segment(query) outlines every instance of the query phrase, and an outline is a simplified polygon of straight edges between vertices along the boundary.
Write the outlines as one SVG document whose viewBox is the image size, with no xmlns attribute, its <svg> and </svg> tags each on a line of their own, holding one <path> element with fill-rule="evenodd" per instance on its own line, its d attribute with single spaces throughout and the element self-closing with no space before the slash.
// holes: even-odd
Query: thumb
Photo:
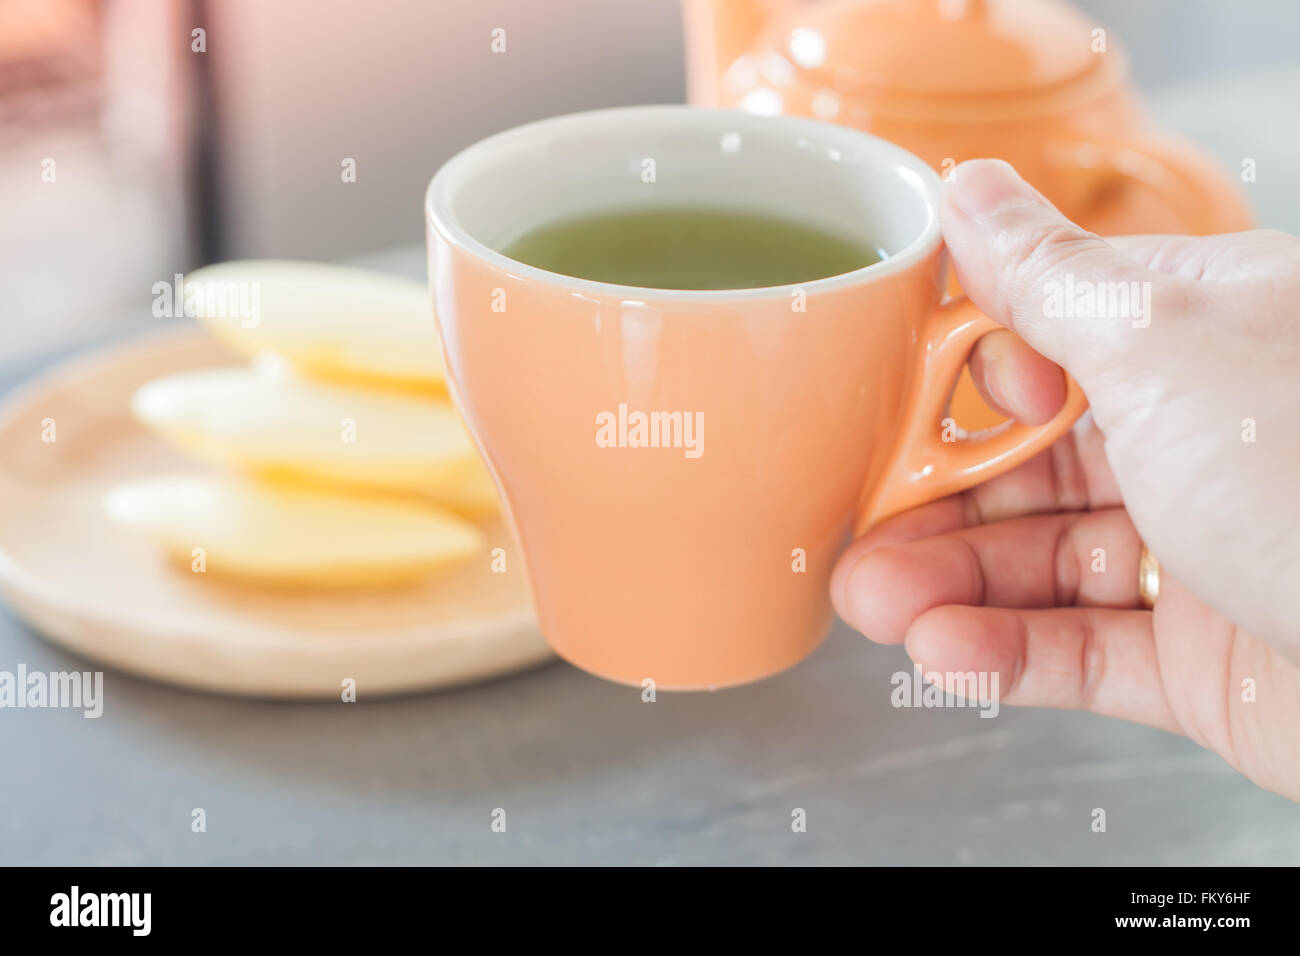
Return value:
<svg viewBox="0 0 1300 956">
<path fill-rule="evenodd" d="M 991 318 L 1013 329 L 1035 350 L 1068 369 L 1086 390 L 1101 372 L 1112 372 L 1127 359 L 1140 360 L 1151 341 L 1149 329 L 1175 298 L 1168 288 L 1180 280 L 1166 274 L 1153 272 L 1065 218 L 1058 210 L 1002 160 L 979 159 L 959 164 L 946 188 L 941 215 L 944 235 L 955 271 L 967 295 Z"/>
</svg>

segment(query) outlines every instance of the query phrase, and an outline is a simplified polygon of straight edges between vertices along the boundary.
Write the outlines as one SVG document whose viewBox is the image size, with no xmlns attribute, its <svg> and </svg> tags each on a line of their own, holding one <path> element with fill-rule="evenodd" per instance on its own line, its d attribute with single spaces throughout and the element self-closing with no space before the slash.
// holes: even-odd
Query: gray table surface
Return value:
<svg viewBox="0 0 1300 956">
<path fill-rule="evenodd" d="M 221 864 L 504 863 L 1251 864 L 1300 862 L 1300 808 L 1241 779 L 1218 758 L 1179 737 L 1086 714 L 1004 708 L 994 720 L 967 709 L 896 709 L 890 705 L 890 675 L 910 667 L 901 649 L 876 647 L 840 625 L 812 657 L 790 672 L 756 685 L 712 694 L 661 694 L 655 703 L 560 663 L 488 684 L 423 696 L 350 704 L 269 703 L 194 694 L 109 671 L 105 677 L 105 711 L 98 721 L 69 710 L 0 710 L 0 864 Z M 1192 135 L 1235 169 L 1244 155 L 1259 159 L 1260 180 L 1249 188 L 1262 223 L 1300 232 L 1300 194 L 1290 176 L 1300 152 L 1293 130 L 1267 121 L 1299 85 L 1295 72 L 1232 86 L 1173 92 L 1152 106 L 1162 123 Z M 0 670 L 71 670 L 94 666 L 48 644 L 0 609 Z M 378 256 L 374 264 L 418 275 L 424 269 L 419 249 Z M 0 366 L 0 389 L 5 391 L 57 356 Z M 1107 811 L 1106 833 L 1091 830 L 1094 807 Z M 807 811 L 807 832 L 791 832 L 794 809 Z M 191 832 L 193 809 L 206 811 L 207 832 Z M 506 832 L 491 829 L 495 809 L 506 810 Z"/>
</svg>

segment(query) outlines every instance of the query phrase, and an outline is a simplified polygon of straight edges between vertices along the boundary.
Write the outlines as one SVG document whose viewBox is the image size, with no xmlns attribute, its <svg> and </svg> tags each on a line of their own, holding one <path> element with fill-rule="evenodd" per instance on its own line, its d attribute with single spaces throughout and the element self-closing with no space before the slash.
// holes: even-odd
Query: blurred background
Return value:
<svg viewBox="0 0 1300 956">
<path fill-rule="evenodd" d="M 223 699 L 113 673 L 112 719 L 84 722 L 79 712 L 22 710 L 0 718 L 0 862 L 103 863 L 737 862 L 1138 864 L 1294 863 L 1300 850 L 1297 806 L 1257 788 L 1187 740 L 1084 713 L 1006 709 L 997 721 L 969 720 L 970 711 L 894 709 L 881 689 L 908 662 L 902 648 L 871 648 L 841 625 L 817 654 L 786 676 L 722 694 L 676 695 L 672 707 L 645 708 L 624 690 L 561 664 L 482 686 L 356 708 Z M 483 136 L 539 117 L 604 106 L 685 100 L 682 9 L 667 0 L 0 0 L 0 392 L 78 348 L 153 325 L 153 284 L 213 260 L 253 257 L 349 260 L 419 276 L 424 272 L 422 197 L 432 173 L 452 154 Z M 1200 145 L 1235 184 L 1244 159 L 1254 159 L 1257 177 L 1239 187 L 1261 224 L 1300 234 L 1300 129 L 1300 5 L 1293 0 L 1072 0 L 1127 47 L 1133 78 L 1151 121 Z M 68 669 L 85 661 L 39 640 L 0 607 L 0 668 Z M 489 836 L 486 813 L 507 804 L 521 825 L 508 841 Z M 214 809 L 214 840 L 192 839 L 189 813 L 196 804 Z M 792 843 L 789 824 L 791 806 L 811 807 L 817 824 Z M 1112 814 L 1111 840 L 1087 826 L 1094 807 Z M 505 30 L 505 51 L 492 50 L 495 29 Z M 340 175 L 354 161 L 355 183 Z"/>
<path fill-rule="evenodd" d="M 421 197 L 432 172 L 451 154 L 485 135 L 534 118 L 600 106 L 684 100 L 682 17 L 677 3 L 636 0 L 272 0 L 0 0 L 0 254 L 3 267 L 0 360 L 108 335 L 149 321 L 153 282 L 212 260 L 249 257 L 351 259 L 422 242 Z M 1300 134 L 1290 119 L 1300 90 L 1300 6 L 1290 0 L 1081 0 L 1077 4 L 1127 45 L 1136 82 L 1155 124 L 1185 134 L 1234 171 L 1246 155 L 1258 159 L 1260 174 L 1246 193 L 1261 224 L 1300 232 L 1300 192 L 1288 178 L 1300 165 Z M 494 28 L 506 30 L 505 51 L 490 48 Z M 341 163 L 356 162 L 356 182 L 342 182 Z"/>
</svg>

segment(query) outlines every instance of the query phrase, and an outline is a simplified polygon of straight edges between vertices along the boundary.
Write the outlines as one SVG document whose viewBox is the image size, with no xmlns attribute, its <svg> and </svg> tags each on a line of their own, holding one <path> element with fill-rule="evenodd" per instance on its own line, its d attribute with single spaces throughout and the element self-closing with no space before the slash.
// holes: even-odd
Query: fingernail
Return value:
<svg viewBox="0 0 1300 956">
<path fill-rule="evenodd" d="M 948 194 L 952 202 L 960 211 L 973 218 L 982 218 L 992 215 L 1009 206 L 1037 201 L 1038 195 L 1015 171 L 1013 167 L 1004 161 L 996 159 L 980 159 L 966 162 L 957 167 L 948 185 Z"/>
</svg>

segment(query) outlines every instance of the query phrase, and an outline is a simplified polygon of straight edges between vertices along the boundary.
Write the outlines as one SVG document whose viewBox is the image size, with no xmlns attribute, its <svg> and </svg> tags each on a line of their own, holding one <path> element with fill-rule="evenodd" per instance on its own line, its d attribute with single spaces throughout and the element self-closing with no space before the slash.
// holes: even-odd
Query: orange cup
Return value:
<svg viewBox="0 0 1300 956">
<path fill-rule="evenodd" d="M 924 161 L 886 141 L 853 129 L 798 118 L 676 106 L 607 109 L 544 120 L 490 137 L 454 156 L 434 177 L 426 198 L 430 268 L 450 390 L 489 464 L 523 556 L 543 632 L 558 654 L 590 672 L 616 681 L 675 689 L 714 688 L 756 680 L 793 665 L 816 647 L 832 624 L 827 581 L 850 532 L 1004 472 L 1056 441 L 1082 413 L 1086 401 L 1072 380 L 1062 412 L 1042 427 L 1013 424 L 979 437 L 958 436 L 945 414 L 952 389 L 978 336 L 997 326 L 966 301 L 945 300 L 946 261 L 938 220 L 940 181 Z M 585 213 L 658 205 L 729 207 L 805 221 L 884 249 L 888 258 L 859 270 L 794 286 L 686 292 L 629 287 L 555 274 L 509 259 L 498 251 L 540 224 Z"/>
</svg>

